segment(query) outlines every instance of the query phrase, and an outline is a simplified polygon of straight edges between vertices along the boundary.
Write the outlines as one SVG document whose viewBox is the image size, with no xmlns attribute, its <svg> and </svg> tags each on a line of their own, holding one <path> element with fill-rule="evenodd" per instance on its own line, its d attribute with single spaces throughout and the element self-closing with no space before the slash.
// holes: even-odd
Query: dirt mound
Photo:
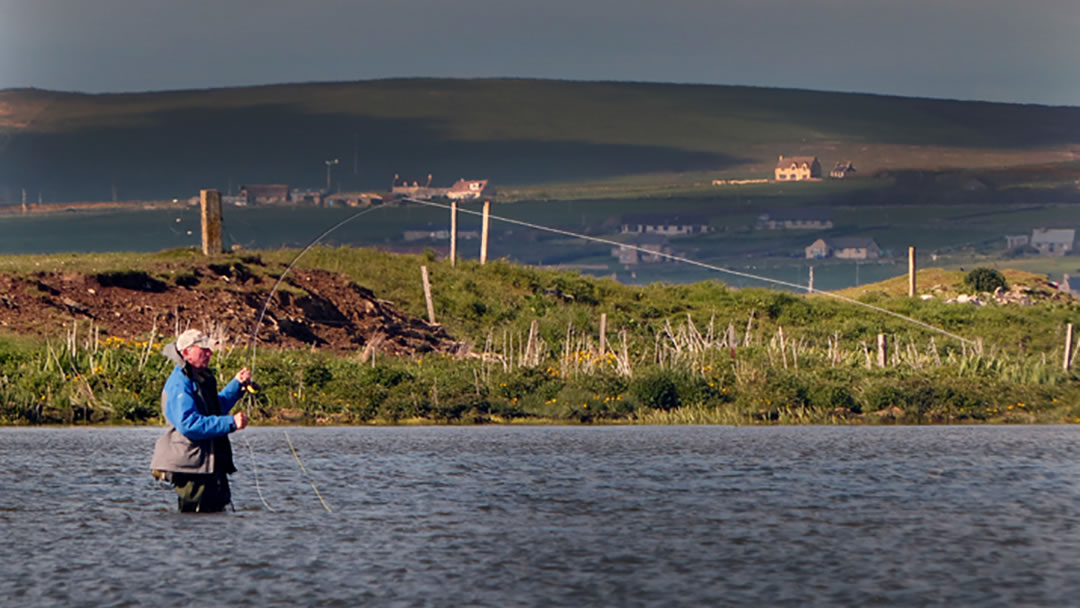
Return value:
<svg viewBox="0 0 1080 608">
<path fill-rule="evenodd" d="M 221 334 L 229 344 L 247 345 L 261 310 L 266 303 L 265 315 L 258 329 L 258 344 L 287 348 L 306 347 L 322 348 L 338 352 L 361 351 L 400 355 L 422 352 L 458 353 L 464 348 L 441 327 L 404 313 L 341 274 L 311 270 L 292 270 L 267 304 L 276 278 L 240 263 L 167 266 L 152 274 L 141 271 L 92 274 L 40 272 L 29 275 L 0 275 L 0 328 L 21 334 L 59 336 L 76 320 L 91 320 L 102 334 L 134 339 L 147 337 L 153 329 L 159 335 L 171 335 L 190 326 Z"/>
</svg>

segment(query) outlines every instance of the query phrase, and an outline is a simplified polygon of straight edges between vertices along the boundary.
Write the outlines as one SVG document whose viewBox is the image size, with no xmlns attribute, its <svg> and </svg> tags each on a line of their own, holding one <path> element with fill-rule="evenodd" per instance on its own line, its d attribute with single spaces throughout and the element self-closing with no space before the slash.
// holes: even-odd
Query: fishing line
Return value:
<svg viewBox="0 0 1080 608">
<path fill-rule="evenodd" d="M 279 277 L 265 299 L 250 333 L 249 354 L 249 369 L 254 377 L 257 339 L 257 333 L 272 299 L 285 278 L 303 256 L 332 232 L 356 218 L 375 210 L 380 207 L 369 207 L 342 220 L 324 231 L 309 243 L 293 258 Z M 319 491 L 312 478 L 303 464 L 286 429 L 284 433 L 291 450 L 302 472 L 328 514 L 333 512 Z M 263 496 L 258 479 L 254 451 L 244 435 L 245 442 L 252 458 L 256 489 L 260 499 L 268 510 L 274 511 Z M 253 394 L 249 392 L 249 398 L 247 404 L 247 412 L 249 416 L 254 398 Z"/>
<path fill-rule="evenodd" d="M 808 286 L 718 266 L 680 256 L 651 250 L 635 245 L 496 215 L 488 214 L 490 219 L 537 230 L 617 247 L 621 247 L 691 265 L 736 276 L 804 291 L 811 292 Z M 272 299 L 285 278 L 303 256 L 327 236 L 350 221 L 381 207 L 370 207 L 348 217 L 328 228 L 304 247 L 290 262 L 277 280 L 264 301 L 250 334 L 250 345 L 249 368 L 254 375 L 257 338 L 257 333 Z M 976 342 L 914 318 L 851 298 L 827 291 L 816 291 L 816 293 L 893 317 L 954 339 L 965 344 L 975 346 Z M 324 508 L 329 513 L 333 512 L 319 491 L 299 456 L 287 431 L 285 436 L 296 462 Z M 244 439 L 252 458 L 256 487 L 260 499 L 268 510 L 274 511 L 264 498 L 258 479 L 254 450 L 245 435 Z M 448 204 L 412 198 L 405 198 L 401 200 L 436 208 L 451 209 Z M 481 212 L 461 208 L 460 212 L 482 217 Z M 249 415 L 254 397 L 250 393 L 247 408 Z"/>
<path fill-rule="evenodd" d="M 625 248 L 712 270 L 810 292 L 808 286 L 713 265 L 688 258 L 646 249 L 635 245 L 550 227 L 519 220 L 489 214 L 490 218 L 507 223 L 594 242 Z M 955 339 L 967 345 L 976 346 L 976 342 L 911 317 L 851 298 L 827 291 L 813 291 L 812 293 L 823 295 L 894 317 Z M 406 198 L 407 201 L 450 210 L 451 205 L 418 199 Z M 482 217 L 482 212 L 459 208 L 461 212 Z"/>
</svg>

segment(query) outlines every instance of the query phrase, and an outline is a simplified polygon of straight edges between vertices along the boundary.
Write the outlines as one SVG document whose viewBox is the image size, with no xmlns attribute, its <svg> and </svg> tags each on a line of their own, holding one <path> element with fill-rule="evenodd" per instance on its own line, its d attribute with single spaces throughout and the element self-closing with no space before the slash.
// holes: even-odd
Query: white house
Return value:
<svg viewBox="0 0 1080 608">
<path fill-rule="evenodd" d="M 467 200 L 494 197 L 496 193 L 493 185 L 487 179 L 479 180 L 471 180 L 459 179 L 446 191 L 446 197 L 455 200 Z"/>
<path fill-rule="evenodd" d="M 827 239 L 818 239 L 805 249 L 805 257 L 809 259 L 817 259 L 831 257 L 843 259 L 875 259 L 880 257 L 880 249 L 872 238 L 864 237 L 835 237 Z"/>
<path fill-rule="evenodd" d="M 1033 231 L 1030 243 L 1032 247 L 1038 250 L 1041 255 L 1054 256 L 1064 256 L 1073 249 L 1075 238 L 1075 229 L 1052 229 L 1040 228 Z"/>
</svg>

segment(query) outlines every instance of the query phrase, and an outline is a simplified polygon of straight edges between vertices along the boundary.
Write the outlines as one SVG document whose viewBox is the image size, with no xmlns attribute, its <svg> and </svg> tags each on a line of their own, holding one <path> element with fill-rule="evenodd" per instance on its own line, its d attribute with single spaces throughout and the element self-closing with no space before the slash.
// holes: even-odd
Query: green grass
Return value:
<svg viewBox="0 0 1080 608">
<path fill-rule="evenodd" d="M 1033 307 L 952 305 L 903 297 L 900 278 L 846 294 L 981 343 L 981 347 L 961 343 L 905 321 L 820 295 L 804 297 L 762 289 L 733 290 L 716 281 L 679 285 L 657 283 L 639 287 L 496 261 L 483 266 L 471 261 L 452 269 L 447 262 L 364 249 L 316 247 L 298 265 L 343 273 L 415 315 L 425 313 L 417 266 L 426 263 L 431 271 L 437 316 L 450 332 L 486 356 L 461 359 L 431 355 L 364 362 L 308 350 L 261 349 L 256 372 L 265 389 L 251 406 L 261 422 L 399 423 L 422 420 L 429 422 L 803 424 L 1074 422 L 1080 415 L 1080 380 L 1061 368 L 1063 331 L 1080 309 L 1074 300 L 1045 302 Z M 70 325 L 45 342 L 0 335 L 0 421 L 11 423 L 139 422 L 157 418 L 157 387 L 168 363 L 154 352 L 161 336 L 141 340 L 93 339 L 85 326 Z M 154 264 L 203 262 L 199 255 L 171 250 L 150 258 L 129 254 L 67 258 L 30 256 L 2 260 L 5 271 L 33 272 L 41 263 L 65 262 L 82 271 L 133 270 L 161 272 Z M 919 280 L 960 292 L 963 273 L 927 268 Z M 223 375 L 247 363 L 245 348 L 238 347 L 219 354 L 216 364 Z M 540 351 L 533 362 L 522 355 L 531 322 L 538 322 Z M 294 257 L 295 250 L 255 251 L 272 269 Z M 878 333 L 888 336 L 887 366 L 871 363 Z M 600 312 L 607 314 L 610 351 L 597 352 Z M 1039 278 L 1019 272 L 1007 272 L 1011 284 Z M 724 337 L 735 334 L 735 349 Z"/>
</svg>

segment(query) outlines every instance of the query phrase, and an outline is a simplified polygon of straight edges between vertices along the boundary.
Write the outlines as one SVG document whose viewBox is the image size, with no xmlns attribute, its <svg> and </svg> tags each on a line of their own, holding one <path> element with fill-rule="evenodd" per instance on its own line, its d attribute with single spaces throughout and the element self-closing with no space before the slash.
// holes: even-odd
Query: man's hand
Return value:
<svg viewBox="0 0 1080 608">
<path fill-rule="evenodd" d="M 236 430 L 242 430 L 247 426 L 248 420 L 247 414 L 243 411 L 239 411 L 233 415 Z"/>
<path fill-rule="evenodd" d="M 242 384 L 247 384 L 251 379 L 251 374 L 250 370 L 246 367 L 244 367 L 236 374 L 235 379 Z"/>
</svg>

